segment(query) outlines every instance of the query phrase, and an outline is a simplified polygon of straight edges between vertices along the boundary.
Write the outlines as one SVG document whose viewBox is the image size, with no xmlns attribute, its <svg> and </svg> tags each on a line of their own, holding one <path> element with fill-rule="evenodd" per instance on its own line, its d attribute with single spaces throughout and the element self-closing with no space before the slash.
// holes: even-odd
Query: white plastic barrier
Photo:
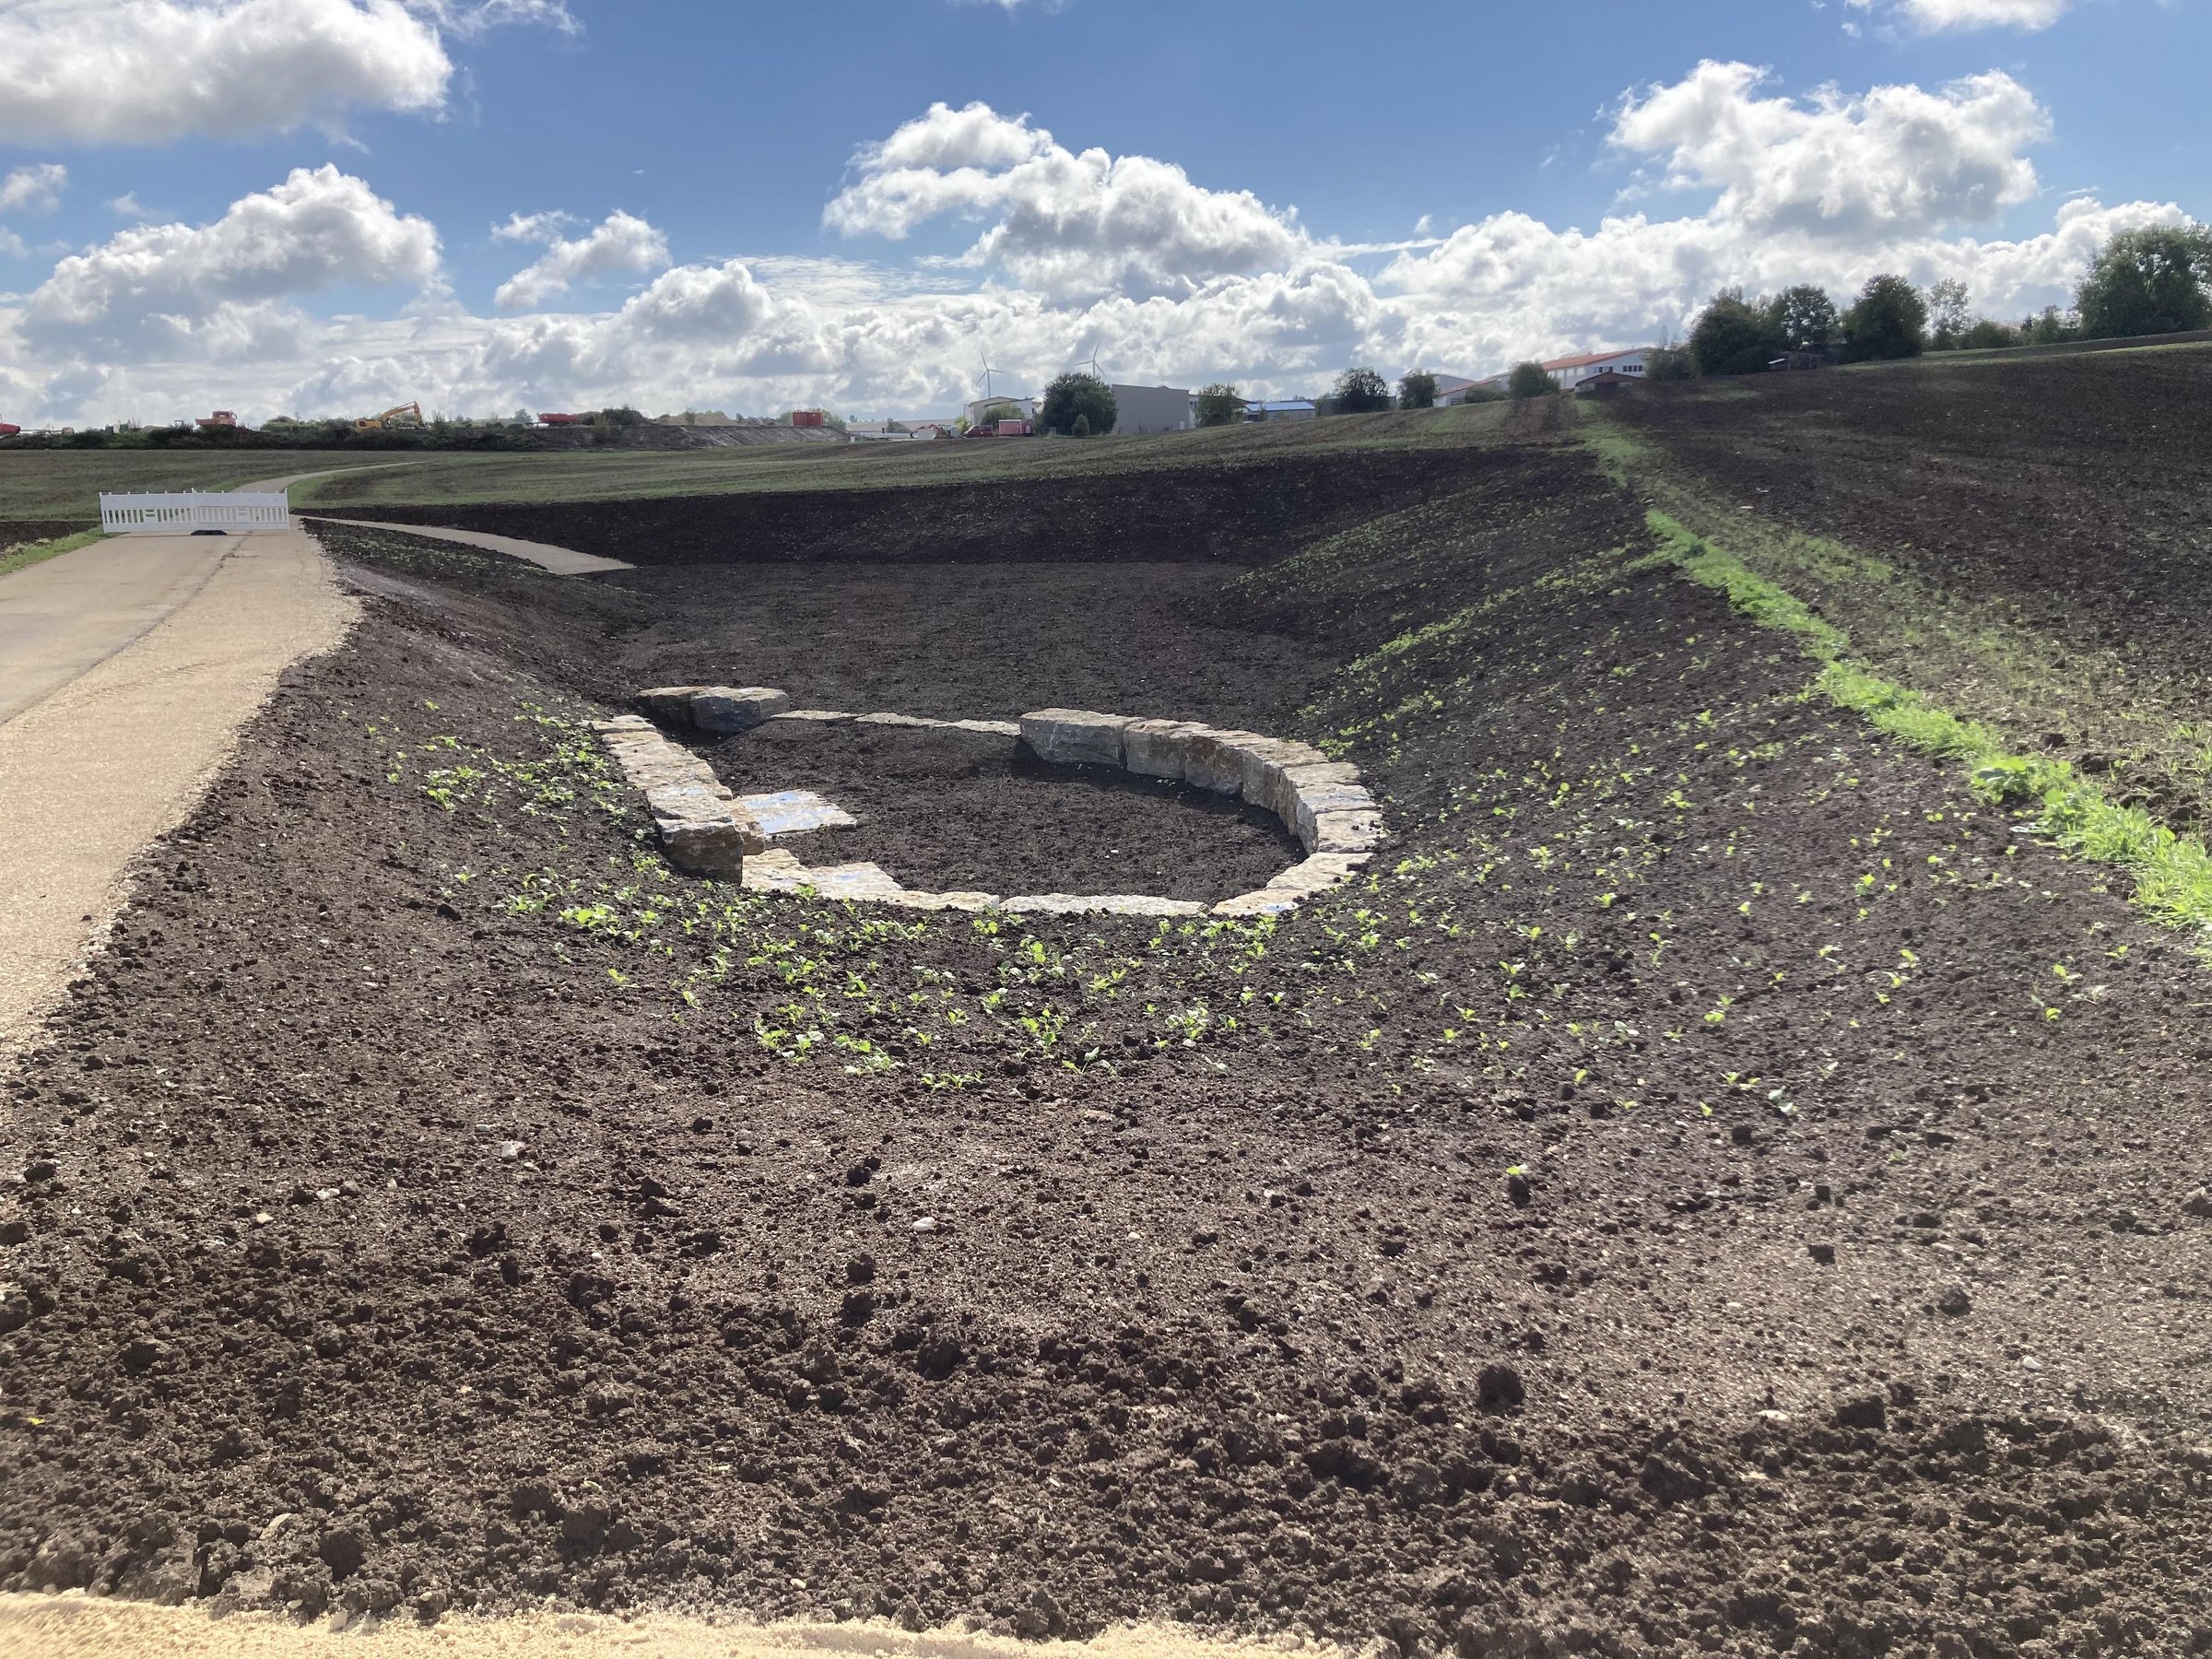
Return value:
<svg viewBox="0 0 2212 1659">
<path fill-rule="evenodd" d="M 147 533 L 186 533 L 200 529 L 243 530 L 290 528 L 288 499 L 285 493 L 185 492 L 178 493 L 100 494 L 101 529 L 110 534 Z"/>
</svg>

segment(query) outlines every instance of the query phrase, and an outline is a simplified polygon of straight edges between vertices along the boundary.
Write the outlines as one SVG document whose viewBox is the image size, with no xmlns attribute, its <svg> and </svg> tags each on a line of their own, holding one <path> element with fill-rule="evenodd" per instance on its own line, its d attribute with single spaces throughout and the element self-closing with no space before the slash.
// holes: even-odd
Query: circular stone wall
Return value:
<svg viewBox="0 0 2212 1659">
<path fill-rule="evenodd" d="M 1295 839 L 1274 815 L 1230 796 L 1099 765 L 1054 765 L 1040 759 L 1016 736 L 948 728 L 775 720 L 699 750 L 734 792 L 799 788 L 818 793 L 856 818 L 855 826 L 815 832 L 790 845 L 809 862 L 871 860 L 909 888 L 1010 893 L 1147 894 L 1209 904 L 1260 887 L 1303 854 Z"/>
</svg>

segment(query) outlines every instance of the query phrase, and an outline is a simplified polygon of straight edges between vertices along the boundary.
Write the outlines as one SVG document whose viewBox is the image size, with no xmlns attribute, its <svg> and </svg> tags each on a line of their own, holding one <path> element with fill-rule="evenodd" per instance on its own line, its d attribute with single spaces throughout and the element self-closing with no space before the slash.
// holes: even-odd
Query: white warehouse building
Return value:
<svg viewBox="0 0 2212 1659">
<path fill-rule="evenodd" d="M 1189 429 L 1195 427 L 1194 397 L 1190 391 L 1163 385 L 1151 387 L 1114 384 L 1110 387 L 1116 403 L 1115 433 L 1151 433 Z"/>
</svg>

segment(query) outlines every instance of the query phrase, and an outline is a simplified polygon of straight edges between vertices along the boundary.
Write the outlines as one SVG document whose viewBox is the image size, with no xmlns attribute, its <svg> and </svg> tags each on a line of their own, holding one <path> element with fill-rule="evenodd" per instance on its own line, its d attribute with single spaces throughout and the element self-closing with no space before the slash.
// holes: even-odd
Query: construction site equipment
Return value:
<svg viewBox="0 0 2212 1659">
<path fill-rule="evenodd" d="M 375 416 L 357 419 L 353 425 L 357 430 L 384 429 L 394 427 L 418 427 L 424 424 L 422 412 L 418 402 L 387 409 Z"/>
<path fill-rule="evenodd" d="M 538 418 L 540 424 L 551 427 L 563 427 L 592 424 L 597 412 L 566 413 L 542 412 Z"/>
<path fill-rule="evenodd" d="M 235 429 L 240 425 L 233 411 L 215 410 L 210 417 L 198 418 L 194 424 L 201 429 Z"/>
<path fill-rule="evenodd" d="M 821 428 L 826 424 L 822 412 L 816 410 L 794 410 L 790 416 L 791 423 L 794 428 Z"/>
<path fill-rule="evenodd" d="M 0 437 L 10 437 L 20 434 L 22 429 L 17 425 L 4 422 L 0 422 Z"/>
</svg>

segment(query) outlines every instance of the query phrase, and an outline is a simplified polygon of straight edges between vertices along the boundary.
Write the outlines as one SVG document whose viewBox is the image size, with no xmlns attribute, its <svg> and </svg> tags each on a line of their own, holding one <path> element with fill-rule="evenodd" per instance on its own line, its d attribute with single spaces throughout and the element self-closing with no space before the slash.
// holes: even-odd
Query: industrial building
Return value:
<svg viewBox="0 0 2212 1659">
<path fill-rule="evenodd" d="M 1174 431 L 1193 429 L 1196 426 L 1194 395 L 1188 390 L 1159 385 L 1151 387 L 1114 384 L 1109 386 L 1116 404 L 1115 432 L 1124 434 Z"/>
</svg>

